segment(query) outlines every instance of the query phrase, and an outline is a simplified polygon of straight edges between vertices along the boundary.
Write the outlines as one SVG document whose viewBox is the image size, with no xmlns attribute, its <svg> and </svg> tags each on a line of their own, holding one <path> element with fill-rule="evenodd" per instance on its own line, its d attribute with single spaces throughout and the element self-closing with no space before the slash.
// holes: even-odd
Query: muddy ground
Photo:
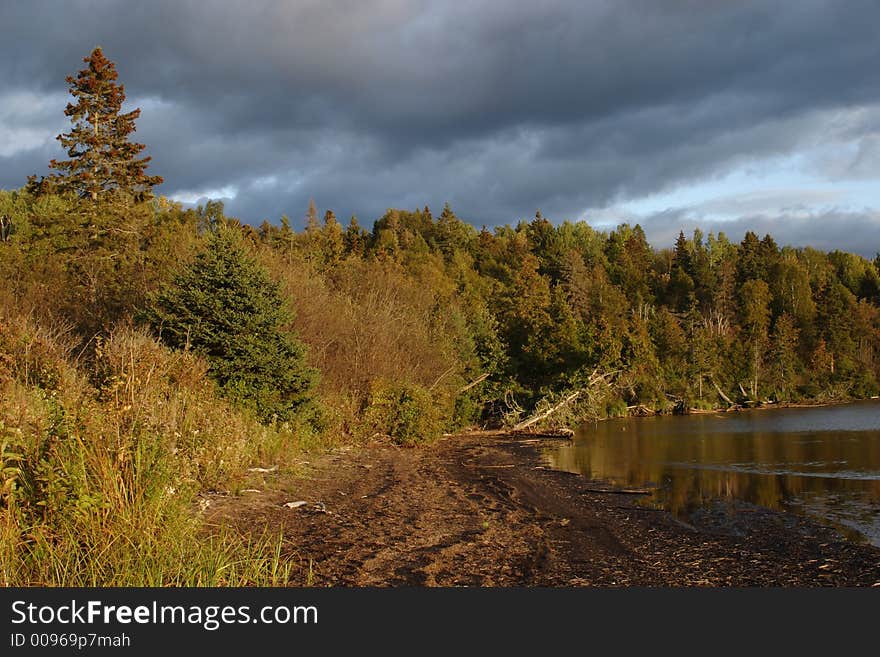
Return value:
<svg viewBox="0 0 880 657">
<path fill-rule="evenodd" d="M 210 496 L 204 516 L 213 525 L 231 525 L 246 533 L 283 532 L 285 553 L 297 564 L 290 580 L 292 585 L 341 586 L 880 586 L 880 549 L 848 542 L 833 531 L 799 517 L 743 504 L 721 503 L 681 522 L 665 511 L 639 506 L 634 495 L 600 491 L 610 488 L 580 476 L 546 469 L 540 459 L 541 440 L 484 434 L 447 437 L 429 447 L 406 449 L 385 445 L 338 450 L 313 458 L 302 476 L 265 474 L 249 493 Z"/>
</svg>

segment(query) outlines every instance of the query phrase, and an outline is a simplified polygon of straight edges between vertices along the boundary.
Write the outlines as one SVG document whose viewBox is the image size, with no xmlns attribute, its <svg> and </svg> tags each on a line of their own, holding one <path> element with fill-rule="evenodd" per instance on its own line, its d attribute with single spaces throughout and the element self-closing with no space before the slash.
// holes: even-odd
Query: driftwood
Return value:
<svg viewBox="0 0 880 657">
<path fill-rule="evenodd" d="M 559 429 L 539 431 L 527 430 L 518 430 L 514 429 L 509 431 L 507 435 L 516 436 L 524 436 L 530 438 L 554 438 L 571 439 L 574 435 L 574 431 L 568 428 L 561 428 Z"/>
<path fill-rule="evenodd" d="M 668 399 L 674 402 L 673 413 L 675 415 L 683 415 L 688 413 L 688 407 L 684 398 L 680 396 L 668 393 L 664 393 L 667 398 Z"/>
<path fill-rule="evenodd" d="M 730 400 L 728 396 L 723 392 L 714 379 L 710 377 L 710 380 L 718 393 L 722 398 L 726 402 L 727 402 L 730 407 L 737 405 Z"/>
<path fill-rule="evenodd" d="M 248 472 L 263 473 L 271 473 L 275 472 L 280 468 L 277 464 L 270 467 L 254 467 L 248 468 Z"/>
<path fill-rule="evenodd" d="M 656 414 L 656 412 L 642 404 L 627 406 L 627 410 L 629 415 L 642 417 L 654 415 Z"/>
<path fill-rule="evenodd" d="M 491 375 L 488 373 L 484 373 L 477 378 L 473 381 L 462 388 L 458 391 L 458 395 L 474 387 L 489 377 Z"/>
<path fill-rule="evenodd" d="M 582 490 L 590 493 L 607 494 L 641 495 L 649 495 L 653 493 L 655 489 L 639 488 L 621 488 L 617 489 L 595 488 L 586 488 Z"/>
</svg>

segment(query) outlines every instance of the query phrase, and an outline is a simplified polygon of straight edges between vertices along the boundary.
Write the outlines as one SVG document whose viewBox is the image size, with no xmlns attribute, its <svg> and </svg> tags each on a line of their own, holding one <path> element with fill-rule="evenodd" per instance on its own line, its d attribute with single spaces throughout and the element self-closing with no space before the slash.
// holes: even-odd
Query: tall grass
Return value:
<svg viewBox="0 0 880 657">
<path fill-rule="evenodd" d="M 298 438 L 296 427 L 265 427 L 216 396 L 203 362 L 191 354 L 168 351 L 142 332 L 121 327 L 94 348 L 88 360 L 77 357 L 64 326 L 46 328 L 23 316 L 0 317 L 0 585 L 130 586 L 191 585 L 274 585 L 288 582 L 292 565 L 282 556 L 281 537 L 245 539 L 229 531 L 208 532 L 199 519 L 194 497 L 200 491 L 235 488 L 240 484 L 250 463 L 281 458 Z"/>
</svg>

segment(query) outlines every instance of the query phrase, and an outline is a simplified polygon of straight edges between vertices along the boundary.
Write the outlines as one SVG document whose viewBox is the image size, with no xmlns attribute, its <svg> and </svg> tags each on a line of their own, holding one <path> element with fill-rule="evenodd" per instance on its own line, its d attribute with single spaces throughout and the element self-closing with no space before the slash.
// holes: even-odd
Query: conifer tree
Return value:
<svg viewBox="0 0 880 657">
<path fill-rule="evenodd" d="M 693 271 L 691 254 L 687 239 L 681 231 L 676 241 L 668 290 L 669 301 L 671 306 L 681 313 L 688 310 L 694 300 L 694 283 L 691 273 Z"/>
<path fill-rule="evenodd" d="M 320 228 L 318 221 L 318 214 L 314 199 L 310 199 L 306 216 L 306 231 L 318 231 Z"/>
<path fill-rule="evenodd" d="M 159 176 L 149 176 L 145 173 L 150 157 L 138 157 L 146 146 L 129 140 L 129 136 L 136 130 L 135 121 L 140 115 L 140 108 L 124 113 L 120 112 L 125 98 L 124 85 L 116 83 L 118 76 L 114 63 L 105 57 L 100 47 L 96 47 L 83 61 L 89 65 L 75 75 L 65 78 L 76 102 L 67 104 L 65 114 L 73 122 L 73 130 L 57 137 L 69 156 L 68 160 L 51 160 L 50 167 L 58 172 L 37 182 L 35 176 L 29 177 L 29 188 L 36 192 L 47 191 L 72 192 L 83 198 L 97 199 L 109 191 L 117 190 L 130 194 L 140 200 L 150 196 L 152 188 L 164 180 Z"/>
<path fill-rule="evenodd" d="M 245 250 L 241 237 L 231 228 L 221 227 L 210 235 L 206 249 L 157 295 L 147 317 L 170 347 L 191 349 L 208 360 L 211 374 L 227 397 L 253 409 L 262 421 L 286 421 L 303 416 L 311 406 L 316 373 L 306 362 L 305 348 L 287 328 L 290 316 L 277 285 L 263 268 Z"/>
</svg>

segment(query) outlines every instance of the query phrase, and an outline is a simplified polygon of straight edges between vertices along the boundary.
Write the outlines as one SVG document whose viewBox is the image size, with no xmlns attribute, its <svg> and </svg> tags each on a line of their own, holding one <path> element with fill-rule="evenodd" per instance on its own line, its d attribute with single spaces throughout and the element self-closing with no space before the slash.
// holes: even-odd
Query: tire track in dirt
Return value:
<svg viewBox="0 0 880 657">
<path fill-rule="evenodd" d="M 316 459 L 308 475 L 269 482 L 277 489 L 249 496 L 214 498 L 206 516 L 214 524 L 231 525 L 252 534 L 283 531 L 286 553 L 302 563 L 291 583 L 338 586 L 429 586 L 824 585 L 871 585 L 880 581 L 880 549 L 848 543 L 830 531 L 794 517 L 757 508 L 720 508 L 710 526 L 683 525 L 665 512 L 637 506 L 628 496 L 590 492 L 597 484 L 582 477 L 540 468 L 539 446 L 500 435 L 471 435 L 445 438 L 429 448 L 401 449 L 387 446 L 356 448 L 327 454 Z M 283 503 L 300 499 L 309 503 L 297 509 L 284 508 Z"/>
</svg>

